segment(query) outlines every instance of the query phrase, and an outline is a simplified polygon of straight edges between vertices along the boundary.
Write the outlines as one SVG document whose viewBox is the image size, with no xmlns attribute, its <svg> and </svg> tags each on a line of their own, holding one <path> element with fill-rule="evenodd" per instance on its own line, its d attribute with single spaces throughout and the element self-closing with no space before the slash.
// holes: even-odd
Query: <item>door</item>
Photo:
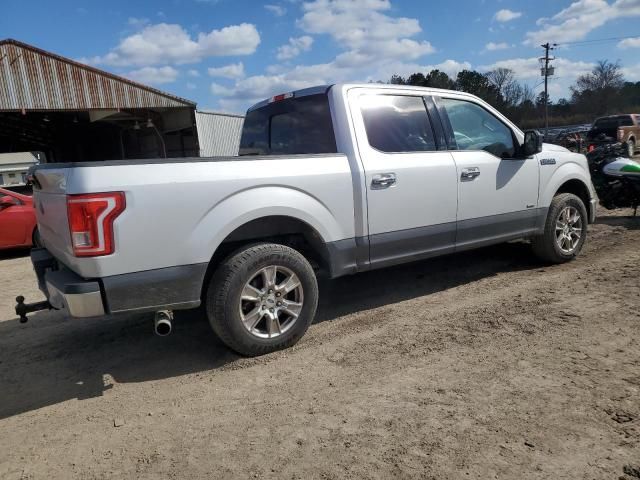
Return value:
<svg viewBox="0 0 640 480">
<path fill-rule="evenodd" d="M 16 198 L 0 192 L 0 198 L 9 197 L 16 203 L 10 206 L 0 206 L 0 248 L 16 246 L 21 246 L 28 242 L 26 240 L 26 221 L 25 206 Z"/>
<path fill-rule="evenodd" d="M 456 169 L 452 156 L 445 150 L 438 150 L 430 120 L 422 97 L 399 92 L 395 94 L 387 89 L 377 92 L 367 88 L 366 92 L 355 90 L 350 91 L 350 102 L 358 147 L 366 177 L 370 261 L 373 268 L 454 251 L 457 202 L 457 188 Z"/>
<path fill-rule="evenodd" d="M 458 205 L 456 250 L 498 242 L 531 234 L 536 228 L 538 198 L 539 168 L 536 158 L 516 158 L 518 142 L 511 128 L 490 111 L 474 101 L 450 98 L 435 98 L 446 129 L 452 132 L 452 153 L 457 169 L 458 193 Z"/>
</svg>

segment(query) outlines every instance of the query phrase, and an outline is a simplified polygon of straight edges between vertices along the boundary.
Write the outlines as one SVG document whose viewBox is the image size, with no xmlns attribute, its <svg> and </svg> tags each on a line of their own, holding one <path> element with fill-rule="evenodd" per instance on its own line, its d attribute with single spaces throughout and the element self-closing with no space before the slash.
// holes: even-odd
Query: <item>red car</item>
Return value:
<svg viewBox="0 0 640 480">
<path fill-rule="evenodd" d="M 33 200 L 31 196 L 24 195 L 0 188 L 0 250 L 9 248 L 26 247 L 30 247 L 38 243 L 38 237 L 35 213 L 33 206 Z"/>
</svg>

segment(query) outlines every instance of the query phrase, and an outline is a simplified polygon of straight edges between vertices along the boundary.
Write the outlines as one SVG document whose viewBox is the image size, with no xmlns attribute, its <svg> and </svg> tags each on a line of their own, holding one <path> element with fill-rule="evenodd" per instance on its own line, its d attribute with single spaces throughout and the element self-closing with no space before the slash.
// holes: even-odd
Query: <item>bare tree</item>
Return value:
<svg viewBox="0 0 640 480">
<path fill-rule="evenodd" d="M 523 87 L 516 81 L 515 74 L 511 69 L 500 67 L 488 72 L 486 76 L 491 85 L 493 85 L 501 96 L 503 101 L 506 106 L 516 106 L 521 102 L 523 91 Z"/>
<path fill-rule="evenodd" d="M 493 70 L 489 71 L 486 75 L 490 83 L 501 93 L 503 92 L 503 88 L 511 83 L 515 81 L 515 76 L 513 70 L 506 68 L 499 67 Z"/>
<path fill-rule="evenodd" d="M 607 89 L 620 89 L 624 84 L 624 78 L 621 70 L 621 66 L 619 62 L 612 63 L 606 60 L 600 60 L 594 68 L 592 72 L 578 77 L 575 85 L 571 87 L 573 93 L 581 94 L 587 91 L 597 91 Z"/>
<path fill-rule="evenodd" d="M 534 90 L 531 86 L 527 84 L 523 84 L 522 87 L 521 97 L 520 100 L 520 104 L 523 104 L 527 102 L 533 104 L 536 98 Z"/>
</svg>

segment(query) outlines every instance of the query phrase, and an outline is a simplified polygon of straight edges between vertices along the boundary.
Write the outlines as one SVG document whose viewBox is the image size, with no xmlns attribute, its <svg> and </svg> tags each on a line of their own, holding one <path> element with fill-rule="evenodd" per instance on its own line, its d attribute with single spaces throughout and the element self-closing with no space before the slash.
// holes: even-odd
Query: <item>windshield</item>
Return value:
<svg viewBox="0 0 640 480">
<path fill-rule="evenodd" d="M 336 153 L 337 151 L 327 94 L 316 94 L 273 102 L 248 113 L 245 119 L 240 145 L 239 155 L 273 155 Z"/>
</svg>

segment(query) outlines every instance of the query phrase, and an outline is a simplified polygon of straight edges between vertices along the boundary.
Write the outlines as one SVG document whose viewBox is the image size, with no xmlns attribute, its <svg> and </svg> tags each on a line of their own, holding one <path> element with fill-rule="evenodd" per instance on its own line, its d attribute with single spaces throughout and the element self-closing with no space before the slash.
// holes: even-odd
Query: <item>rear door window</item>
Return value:
<svg viewBox="0 0 640 480">
<path fill-rule="evenodd" d="M 373 148 L 386 153 L 419 152 L 437 150 L 433 132 L 422 97 L 394 95 L 361 95 L 360 100 L 360 106 L 369 143 Z"/>
<path fill-rule="evenodd" d="M 336 153 L 337 149 L 327 94 L 318 94 L 276 101 L 248 113 L 245 119 L 240 145 L 240 155 L 279 155 Z"/>
</svg>

